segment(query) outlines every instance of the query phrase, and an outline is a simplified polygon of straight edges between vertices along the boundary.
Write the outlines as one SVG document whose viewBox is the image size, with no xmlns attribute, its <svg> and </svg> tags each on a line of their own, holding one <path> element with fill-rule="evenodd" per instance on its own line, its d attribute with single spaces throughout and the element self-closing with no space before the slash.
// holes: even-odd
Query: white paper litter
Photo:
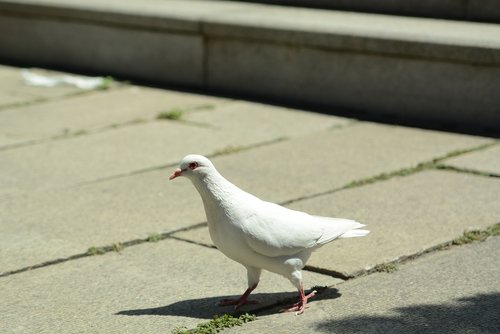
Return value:
<svg viewBox="0 0 500 334">
<path fill-rule="evenodd" d="M 27 69 L 21 70 L 21 75 L 25 83 L 32 86 L 47 87 L 54 87 L 60 85 L 69 85 L 74 86 L 78 88 L 87 90 L 94 89 L 98 88 L 104 85 L 106 79 L 102 77 L 89 77 L 69 75 L 55 76 L 48 76 L 35 73 Z"/>
</svg>

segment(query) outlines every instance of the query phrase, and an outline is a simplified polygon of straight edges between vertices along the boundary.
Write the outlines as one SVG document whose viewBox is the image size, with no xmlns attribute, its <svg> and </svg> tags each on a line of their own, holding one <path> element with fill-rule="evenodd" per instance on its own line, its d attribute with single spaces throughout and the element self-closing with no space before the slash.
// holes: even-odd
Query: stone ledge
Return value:
<svg viewBox="0 0 500 334">
<path fill-rule="evenodd" d="M 432 0 L 407 0 L 403 1 L 385 0 L 283 0 L 246 0 L 246 2 L 251 2 L 273 4 L 297 6 L 338 10 L 356 11 L 397 15 L 403 15 L 449 19 L 475 21 L 500 22 L 500 4 L 498 0 L 442 0 L 438 1 Z"/>
<path fill-rule="evenodd" d="M 180 0 L 162 1 L 157 0 L 120 2 L 113 0 L 104 3 L 94 0 L 87 1 L 83 4 L 72 4 L 65 0 L 24 0 L 17 2 L 0 0 L 0 30 L 4 32 L 0 37 L 0 60 L 21 62 L 26 64 L 88 71 L 160 83 L 275 100 L 382 114 L 394 115 L 423 120 L 493 128 L 498 132 L 500 96 L 494 88 L 500 85 L 500 26 L 492 24 L 398 17 L 383 15 L 353 13 L 219 1 Z"/>
<path fill-rule="evenodd" d="M 188 1 L 173 0 L 160 2 L 156 0 L 119 2 L 113 1 L 109 2 L 87 1 L 83 4 L 72 3 L 65 0 L 23 0 L 14 2 L 2 0 L 0 4 L 0 15 L 27 16 L 31 19 L 61 19 L 90 24 L 111 25 L 127 29 L 140 29 L 200 35 L 207 38 L 220 37 L 243 39 L 343 51 L 357 51 L 451 60 L 498 66 L 500 62 L 500 41 L 497 37 L 500 33 L 500 27 L 492 24 L 438 20 L 346 12 L 280 7 L 218 1 L 203 2 L 198 0 Z"/>
</svg>

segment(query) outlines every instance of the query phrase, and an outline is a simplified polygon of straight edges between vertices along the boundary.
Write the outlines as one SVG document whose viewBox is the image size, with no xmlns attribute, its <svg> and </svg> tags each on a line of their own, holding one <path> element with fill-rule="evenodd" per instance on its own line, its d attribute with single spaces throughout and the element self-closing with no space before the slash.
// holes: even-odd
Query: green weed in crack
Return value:
<svg viewBox="0 0 500 334">
<path fill-rule="evenodd" d="M 156 119 L 161 120 L 180 120 L 183 114 L 183 110 L 179 109 L 172 109 L 167 111 L 161 112 L 157 115 Z"/>
<path fill-rule="evenodd" d="M 106 250 L 102 247 L 98 247 L 92 246 L 90 247 L 89 247 L 86 253 L 88 256 L 101 255 L 106 253 Z"/>
<path fill-rule="evenodd" d="M 220 316 L 216 315 L 211 321 L 198 324 L 196 328 L 191 329 L 187 329 L 186 327 L 177 328 L 172 331 L 171 334 L 211 334 L 218 333 L 223 330 L 229 328 L 237 326 L 241 326 L 244 324 L 255 320 L 256 316 L 252 314 L 245 313 L 237 317 L 227 314 L 222 315 Z"/>
<path fill-rule="evenodd" d="M 500 235 L 500 223 L 498 223 L 489 227 L 485 230 L 469 230 L 464 232 L 462 236 L 453 240 L 451 244 L 454 245 L 462 245 L 471 243 L 476 242 L 481 242 L 485 240 L 491 236 L 496 236 Z"/>
<path fill-rule="evenodd" d="M 375 271 L 378 272 L 392 273 L 397 271 L 398 269 L 395 263 L 383 263 L 375 266 Z"/>
<path fill-rule="evenodd" d="M 146 238 L 147 243 L 148 242 L 156 242 L 162 240 L 162 236 L 160 234 L 154 233 L 150 235 Z"/>
</svg>

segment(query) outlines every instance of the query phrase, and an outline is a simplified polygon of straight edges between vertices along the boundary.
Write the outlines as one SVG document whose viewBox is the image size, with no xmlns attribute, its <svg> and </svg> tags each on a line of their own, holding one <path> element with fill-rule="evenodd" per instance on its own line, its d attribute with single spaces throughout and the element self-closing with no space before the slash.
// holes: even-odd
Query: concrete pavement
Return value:
<svg viewBox="0 0 500 334">
<path fill-rule="evenodd" d="M 168 174 L 185 154 L 198 153 L 210 156 L 220 171 L 236 184 L 262 198 L 316 214 L 355 218 L 367 224 L 372 232 L 368 237 L 334 242 L 313 254 L 306 272 L 306 287 L 329 286 L 301 317 L 277 313 L 279 300 L 296 294 L 286 279 L 266 273 L 254 296 L 262 305 L 244 308 L 258 319 L 228 332 L 316 332 L 386 332 L 388 326 L 396 331 L 492 333 L 498 329 L 498 296 L 499 290 L 498 237 L 491 236 L 486 242 L 443 249 L 466 230 L 485 229 L 500 222 L 498 139 L 380 124 L 233 99 L 166 90 L 116 82 L 106 89 L 84 91 L 70 87 L 43 88 L 27 86 L 21 79 L 19 67 L 0 66 L 0 256 L 0 333 L 105 333 L 170 332 L 180 327 L 194 328 L 217 314 L 232 312 L 213 305 L 217 299 L 243 292 L 246 279 L 244 269 L 212 248 L 204 223 L 205 216 L 199 197 L 187 180 L 168 181 Z M 400 268 L 394 273 L 369 274 L 390 266 Z"/>
</svg>

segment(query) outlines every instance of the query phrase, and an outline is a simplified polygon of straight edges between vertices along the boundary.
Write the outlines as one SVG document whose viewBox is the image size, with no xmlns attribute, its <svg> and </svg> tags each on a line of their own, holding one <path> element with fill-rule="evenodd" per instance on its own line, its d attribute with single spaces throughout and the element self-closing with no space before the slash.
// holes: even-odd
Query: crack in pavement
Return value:
<svg viewBox="0 0 500 334">
<path fill-rule="evenodd" d="M 139 169 L 125 173 L 112 175 L 105 177 L 83 182 L 70 186 L 70 188 L 74 188 L 102 182 L 126 177 L 145 173 L 149 172 L 178 166 L 178 162 L 171 163 Z M 249 150 L 278 143 L 289 139 L 285 137 L 279 137 L 270 140 L 244 146 L 241 146 L 231 152 L 227 152 L 222 150 L 218 151 L 216 150 L 212 153 L 205 156 L 210 159 L 221 156 L 235 153 Z"/>
<path fill-rule="evenodd" d="M 207 226 L 207 222 L 203 222 L 166 232 L 160 234 L 153 240 L 149 237 L 141 239 L 134 239 L 120 243 L 116 243 L 111 245 L 99 247 L 90 247 L 87 252 L 73 255 L 68 257 L 52 260 L 10 271 L 6 272 L 0 273 L 0 278 L 24 272 L 49 266 L 62 263 L 69 261 L 91 256 L 100 255 L 111 252 L 118 252 L 124 248 L 151 242 L 157 242 L 169 238 L 173 234 Z"/>
<path fill-rule="evenodd" d="M 420 163 L 413 167 L 404 168 L 386 173 L 382 173 L 375 176 L 353 181 L 343 186 L 333 189 L 317 193 L 299 197 L 282 202 L 281 205 L 287 205 L 304 200 L 315 198 L 321 196 L 330 194 L 344 190 L 355 188 L 391 179 L 395 177 L 400 177 L 409 176 L 425 170 L 438 169 L 446 169 L 455 172 L 469 173 L 474 175 L 483 176 L 490 176 L 480 172 L 474 171 L 470 171 L 463 169 L 459 170 L 452 168 L 441 168 L 439 162 L 443 161 L 447 159 L 473 152 L 475 152 L 489 148 L 500 143 L 499 141 L 494 141 L 489 143 L 466 149 L 454 151 L 448 153 L 440 157 L 436 158 Z M 493 177 L 498 177 L 495 175 L 490 175 Z"/>
</svg>

